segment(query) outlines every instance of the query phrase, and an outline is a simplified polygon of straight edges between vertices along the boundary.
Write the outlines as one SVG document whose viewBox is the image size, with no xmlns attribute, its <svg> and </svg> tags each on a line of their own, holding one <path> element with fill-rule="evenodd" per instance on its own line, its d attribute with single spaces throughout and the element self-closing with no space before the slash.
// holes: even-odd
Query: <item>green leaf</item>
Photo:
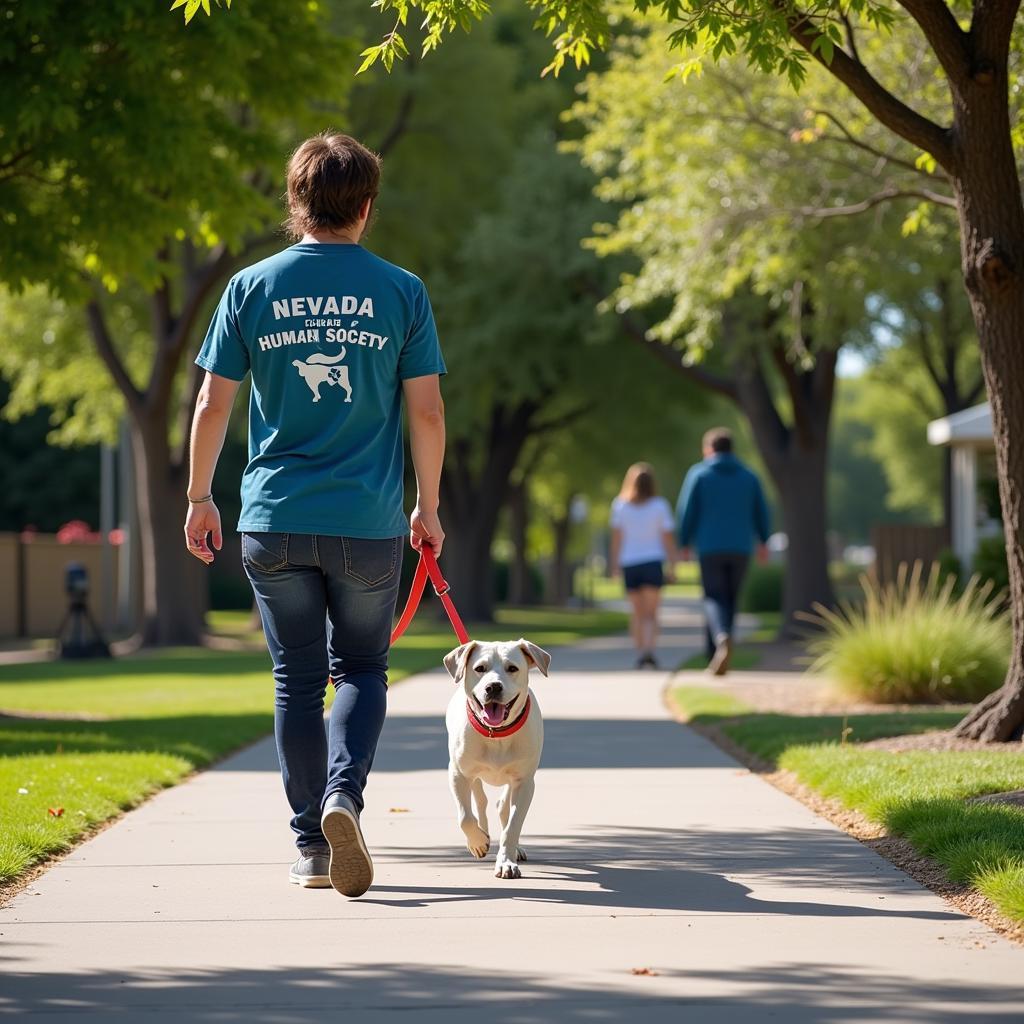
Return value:
<svg viewBox="0 0 1024 1024">
<path fill-rule="evenodd" d="M 382 46 L 371 46 L 363 50 L 359 55 L 364 58 L 357 71 L 356 74 L 361 74 L 367 70 L 380 58 Z"/>
</svg>

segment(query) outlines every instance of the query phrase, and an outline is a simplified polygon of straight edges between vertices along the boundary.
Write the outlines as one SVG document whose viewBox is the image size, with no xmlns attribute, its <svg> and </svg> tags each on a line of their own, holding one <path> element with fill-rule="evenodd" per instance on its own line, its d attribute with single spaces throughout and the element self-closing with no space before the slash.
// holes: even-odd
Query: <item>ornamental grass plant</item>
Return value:
<svg viewBox="0 0 1024 1024">
<path fill-rule="evenodd" d="M 803 617 L 820 629 L 807 646 L 816 659 L 811 669 L 829 674 L 850 696 L 879 703 L 976 702 L 1001 685 L 1007 669 L 1011 640 L 1010 622 L 1001 596 L 990 583 L 973 576 L 960 593 L 955 593 L 956 579 L 933 564 L 926 577 L 920 561 L 910 569 L 903 563 L 895 581 L 883 585 L 862 574 L 863 603 L 841 602 L 837 610 L 816 605 L 814 614 Z"/>
</svg>

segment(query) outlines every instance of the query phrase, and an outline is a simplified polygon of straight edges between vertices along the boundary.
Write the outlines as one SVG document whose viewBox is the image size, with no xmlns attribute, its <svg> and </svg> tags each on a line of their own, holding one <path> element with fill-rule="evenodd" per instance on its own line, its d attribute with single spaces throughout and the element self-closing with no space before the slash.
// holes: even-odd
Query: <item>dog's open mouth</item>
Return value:
<svg viewBox="0 0 1024 1024">
<path fill-rule="evenodd" d="M 506 704 L 498 702 L 489 702 L 482 704 L 474 697 L 474 701 L 480 709 L 480 717 L 484 724 L 492 728 L 500 727 L 507 719 L 514 705 L 518 699 L 518 695 Z"/>
</svg>

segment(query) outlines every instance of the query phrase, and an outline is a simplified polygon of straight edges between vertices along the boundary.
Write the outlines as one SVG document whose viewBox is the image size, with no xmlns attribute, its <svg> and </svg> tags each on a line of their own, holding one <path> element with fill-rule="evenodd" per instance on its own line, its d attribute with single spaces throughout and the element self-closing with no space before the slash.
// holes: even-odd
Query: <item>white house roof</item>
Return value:
<svg viewBox="0 0 1024 1024">
<path fill-rule="evenodd" d="M 927 435 L 929 443 L 933 445 L 963 445 L 992 444 L 993 436 L 990 406 L 987 402 L 952 415 L 932 421 L 928 424 Z"/>
</svg>

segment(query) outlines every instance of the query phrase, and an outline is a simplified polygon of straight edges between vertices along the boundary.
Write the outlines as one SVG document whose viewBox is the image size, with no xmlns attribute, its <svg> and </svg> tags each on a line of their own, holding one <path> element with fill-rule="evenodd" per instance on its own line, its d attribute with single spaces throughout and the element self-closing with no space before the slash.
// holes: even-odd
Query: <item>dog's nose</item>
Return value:
<svg viewBox="0 0 1024 1024">
<path fill-rule="evenodd" d="M 501 682 L 490 682 L 485 687 L 485 696 L 488 700 L 496 698 L 501 694 L 503 688 Z"/>
</svg>

